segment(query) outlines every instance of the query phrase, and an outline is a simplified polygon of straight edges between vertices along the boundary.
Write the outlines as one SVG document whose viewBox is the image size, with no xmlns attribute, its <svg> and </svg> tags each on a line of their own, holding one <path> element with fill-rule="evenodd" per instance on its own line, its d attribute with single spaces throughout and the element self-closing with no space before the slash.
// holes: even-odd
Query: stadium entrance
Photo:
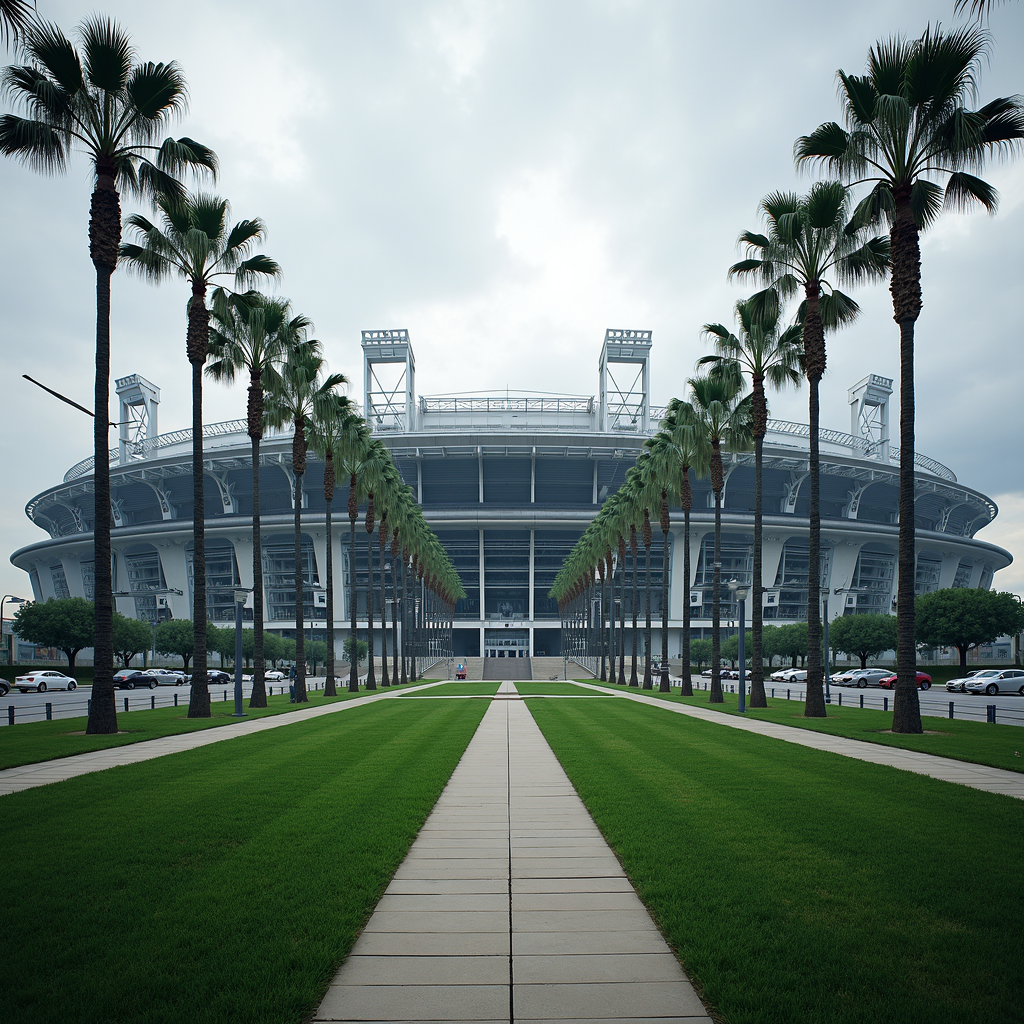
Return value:
<svg viewBox="0 0 1024 1024">
<path fill-rule="evenodd" d="M 500 631 L 487 629 L 484 636 L 484 658 L 498 657 L 505 658 L 524 658 L 529 657 L 529 631 L 525 629 L 505 629 Z"/>
</svg>

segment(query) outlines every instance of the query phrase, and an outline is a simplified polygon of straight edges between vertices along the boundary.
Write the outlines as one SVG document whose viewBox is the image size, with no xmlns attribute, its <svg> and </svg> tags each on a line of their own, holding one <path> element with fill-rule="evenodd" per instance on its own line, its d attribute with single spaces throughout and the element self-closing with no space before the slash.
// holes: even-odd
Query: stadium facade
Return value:
<svg viewBox="0 0 1024 1024">
<path fill-rule="evenodd" d="M 482 395 L 417 397 L 413 348 L 406 330 L 363 331 L 363 411 L 374 432 L 384 440 L 460 574 L 467 595 L 455 609 L 454 648 L 456 656 L 555 656 L 562 652 L 558 607 L 547 595 L 558 569 L 605 498 L 621 485 L 645 439 L 656 431 L 662 411 L 650 404 L 652 332 L 608 330 L 601 350 L 597 397 Z M 114 587 L 119 612 L 149 622 L 191 616 L 191 431 L 157 432 L 159 389 L 137 375 L 117 380 L 121 427 L 118 447 L 111 451 Z M 826 430 L 821 435 L 822 578 L 829 597 L 828 616 L 891 611 L 896 590 L 898 451 L 889 444 L 890 379 L 870 375 L 849 390 L 851 433 Z M 975 537 L 998 514 L 995 504 L 937 461 L 918 455 L 916 476 L 917 590 L 990 586 L 994 573 L 1011 562 L 1010 553 Z M 771 420 L 764 448 L 764 620 L 781 624 L 806 616 L 808 427 L 798 423 Z M 208 612 L 212 622 L 233 622 L 233 588 L 252 586 L 252 494 L 250 445 L 243 420 L 205 427 Z M 92 460 L 88 458 L 27 504 L 26 513 L 49 537 L 15 552 L 11 561 L 30 575 L 35 599 L 93 595 Z M 289 433 L 270 433 L 263 443 L 261 488 L 266 626 L 287 636 L 294 632 L 294 542 Z M 674 510 L 670 535 L 669 650 L 678 655 L 684 601 L 689 601 L 696 635 L 710 631 L 714 503 L 706 480 L 696 482 L 690 539 L 693 580 L 682 580 L 682 514 Z M 723 505 L 722 580 L 752 578 L 753 454 L 729 456 Z M 303 486 L 303 551 L 307 601 L 305 617 L 313 636 L 325 637 L 326 538 L 321 464 L 310 461 Z M 366 534 L 359 523 L 355 559 L 350 558 L 345 488 L 335 496 L 334 556 L 338 644 L 347 631 L 349 572 L 356 571 L 361 629 L 365 627 Z M 657 528 L 651 552 L 654 649 L 660 651 L 662 536 Z M 723 605 L 723 623 L 737 616 L 735 606 Z"/>
</svg>

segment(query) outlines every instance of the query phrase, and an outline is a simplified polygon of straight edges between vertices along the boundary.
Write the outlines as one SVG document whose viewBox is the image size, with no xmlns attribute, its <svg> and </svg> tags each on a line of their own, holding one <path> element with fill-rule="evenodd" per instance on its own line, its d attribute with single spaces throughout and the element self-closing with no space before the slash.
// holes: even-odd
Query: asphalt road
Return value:
<svg viewBox="0 0 1024 1024">
<path fill-rule="evenodd" d="M 91 686 L 81 686 L 75 691 L 49 691 L 43 694 L 32 692 L 23 694 L 14 689 L 7 697 L 0 697 L 0 725 L 10 725 L 10 709 L 14 708 L 14 724 L 46 720 L 48 705 L 52 719 L 80 717 L 87 713 L 87 705 L 91 692 Z M 149 708 L 173 706 L 177 697 L 178 706 L 187 707 L 191 692 L 190 685 L 174 686 L 159 685 L 156 689 L 116 690 L 116 705 L 119 712 L 125 710 L 125 699 L 129 701 L 129 710 L 140 710 Z M 234 700 L 234 683 L 210 685 L 212 701 Z M 274 694 L 287 693 L 288 681 L 268 681 L 268 691 Z M 322 690 L 325 681 L 323 677 L 307 679 L 307 689 Z M 248 698 L 251 692 L 251 683 L 243 683 L 243 698 Z"/>
</svg>

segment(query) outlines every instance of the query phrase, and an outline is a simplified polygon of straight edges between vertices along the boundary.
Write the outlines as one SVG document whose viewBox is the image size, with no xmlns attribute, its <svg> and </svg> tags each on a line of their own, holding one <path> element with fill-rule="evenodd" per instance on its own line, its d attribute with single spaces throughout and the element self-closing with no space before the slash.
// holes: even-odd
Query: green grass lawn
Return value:
<svg viewBox="0 0 1024 1024">
<path fill-rule="evenodd" d="M 893 712 L 851 706 L 828 705 L 826 719 L 803 717 L 803 702 L 773 699 L 769 696 L 769 709 L 748 709 L 744 717 L 932 754 L 1024 773 L 1024 730 L 1020 727 L 957 719 L 922 717 L 925 734 L 891 734 Z M 693 697 L 683 697 L 676 692 L 668 694 L 597 682 L 599 686 L 707 708 L 727 714 L 738 715 L 736 694 L 725 693 L 723 704 L 709 704 L 707 691 L 700 691 Z"/>
<path fill-rule="evenodd" d="M 246 719 L 233 718 L 234 700 L 211 703 L 212 718 L 187 719 L 188 703 L 184 696 L 181 706 L 150 709 L 118 713 L 118 733 L 109 735 L 83 735 L 88 720 L 84 717 L 31 722 L 0 728 L 0 769 L 7 768 L 184 733 L 233 724 Z M 245 700 L 244 709 L 248 718 L 262 718 L 368 695 L 363 689 L 354 695 L 340 689 L 337 698 L 324 698 L 321 692 L 309 692 L 309 703 L 291 704 L 287 694 L 278 694 L 268 697 L 268 707 L 264 709 L 249 709 Z"/>
<path fill-rule="evenodd" d="M 567 695 L 583 697 L 600 696 L 592 691 L 584 689 L 571 682 L 516 682 L 516 688 L 520 695 L 528 696 L 533 695 Z"/>
<path fill-rule="evenodd" d="M 431 809 L 488 706 L 486 701 L 411 703 L 398 699 L 319 718 L 283 729 L 97 773 L 2 798 L 4 871 L 0 932 L 4 936 L 0 1015 L 5 1024 L 206 1024 L 299 1022 L 308 1019 Z"/>
<path fill-rule="evenodd" d="M 1020 1024 L 1024 973 L 1019 952 L 1024 886 L 1019 866 L 1024 835 L 1024 802 L 704 723 L 629 702 L 536 700 L 527 704 L 574 785 L 708 1003 L 730 1024 Z"/>
<path fill-rule="evenodd" d="M 500 681 L 475 681 L 471 682 L 446 682 L 436 686 L 432 686 L 428 689 L 408 694 L 409 697 L 460 696 L 492 695 L 496 693 L 501 684 Z"/>
</svg>

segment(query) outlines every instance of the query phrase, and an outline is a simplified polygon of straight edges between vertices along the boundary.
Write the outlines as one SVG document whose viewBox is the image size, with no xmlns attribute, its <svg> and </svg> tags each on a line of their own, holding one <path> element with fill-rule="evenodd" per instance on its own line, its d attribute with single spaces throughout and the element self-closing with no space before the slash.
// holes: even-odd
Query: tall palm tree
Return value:
<svg viewBox="0 0 1024 1024">
<path fill-rule="evenodd" d="M 194 639 L 193 670 L 188 717 L 211 717 L 207 676 L 205 536 L 205 499 L 203 449 L 202 378 L 209 351 L 210 313 L 206 303 L 206 293 L 217 277 L 233 277 L 236 289 L 280 276 L 279 264 L 264 255 L 250 255 L 253 246 L 264 238 L 265 228 L 260 219 L 242 221 L 228 228 L 229 202 L 219 197 L 195 193 L 184 197 L 158 194 L 153 201 L 161 216 L 162 228 L 136 213 L 125 222 L 141 244 L 123 243 L 118 254 L 129 269 L 156 283 L 175 275 L 190 283 L 191 295 L 188 307 L 186 352 L 192 375 L 193 544 L 193 607 Z"/>
<path fill-rule="evenodd" d="M 89 231 L 90 255 L 95 269 L 97 302 L 94 407 L 94 595 L 95 613 L 94 680 L 86 733 L 117 732 L 113 682 L 111 523 L 109 462 L 110 281 L 116 266 L 121 235 L 120 188 L 136 195 L 183 192 L 174 176 L 188 169 L 216 171 L 214 152 L 188 138 L 157 140 L 169 121 L 185 109 L 186 82 L 177 64 L 136 63 L 136 54 L 128 36 L 112 21 L 95 16 L 83 22 L 79 31 L 80 53 L 55 25 L 39 22 L 23 27 L 22 47 L 31 64 L 6 68 L 0 75 L 0 87 L 28 112 L 28 118 L 7 114 L 0 117 L 0 153 L 11 156 L 46 174 L 64 173 L 73 150 L 83 150 L 92 165 L 94 180 Z"/>
<path fill-rule="evenodd" d="M 349 382 L 343 374 L 324 375 L 325 362 L 322 356 L 303 347 L 293 348 L 281 368 L 271 367 L 268 372 L 267 422 L 278 429 L 288 423 L 293 424 L 292 465 L 294 485 L 295 571 L 295 633 L 296 653 L 295 702 L 308 702 L 305 683 L 304 613 L 305 584 L 302 555 L 301 526 L 302 487 L 307 455 L 306 424 L 328 412 L 336 403 L 338 396 L 336 389 Z"/>
<path fill-rule="evenodd" d="M 735 311 L 738 335 L 719 323 L 704 325 L 704 336 L 714 341 L 717 354 L 703 357 L 697 365 L 717 365 L 725 360 L 733 360 L 751 379 L 751 415 L 755 460 L 754 544 L 751 589 L 751 624 L 752 638 L 750 686 L 750 707 L 768 707 L 764 686 L 763 650 L 762 564 L 763 548 L 763 444 L 767 429 L 768 411 L 765 383 L 779 390 L 789 384 L 799 385 L 803 350 L 802 329 L 798 324 L 783 328 L 780 323 L 781 310 L 777 292 L 772 290 L 757 299 L 737 301 Z"/>
<path fill-rule="evenodd" d="M 769 286 L 750 301 L 756 320 L 772 313 L 779 299 L 803 293 L 796 320 L 803 325 L 804 370 L 809 386 L 809 560 L 807 613 L 808 644 L 805 716 L 825 717 L 821 633 L 819 398 L 819 385 L 826 368 L 825 333 L 851 322 L 860 313 L 856 301 L 831 286 L 830 278 L 844 284 L 882 279 L 889 265 L 889 241 L 883 236 L 865 238 L 865 232 L 849 224 L 849 195 L 844 185 L 834 181 L 815 183 L 804 198 L 792 193 L 772 193 L 761 204 L 768 228 L 767 235 L 744 231 L 739 240 L 747 247 L 748 258 L 730 268 L 730 276 L 753 277 Z"/>
<path fill-rule="evenodd" d="M 692 585 L 690 546 L 692 502 L 691 469 L 699 479 L 707 475 L 710 455 L 706 436 L 691 404 L 676 398 L 670 402 L 663 425 L 671 438 L 679 458 L 679 498 L 684 517 L 683 564 L 684 597 L 683 604 L 683 623 L 681 651 L 682 661 L 682 695 L 693 696 L 690 660 L 691 620 L 690 589 Z"/>
<path fill-rule="evenodd" d="M 337 696 L 335 670 L 335 607 L 333 545 L 333 500 L 336 483 L 335 452 L 343 446 L 348 431 L 354 422 L 362 422 L 348 396 L 336 395 L 309 424 L 307 431 L 310 445 L 324 461 L 325 530 L 326 534 L 326 624 L 328 653 L 325 668 L 325 678 L 324 696 Z"/>
<path fill-rule="evenodd" d="M 210 344 L 212 360 L 205 371 L 212 379 L 228 383 L 238 375 L 247 375 L 249 381 L 247 397 L 247 429 L 251 445 L 253 494 L 252 527 L 253 559 L 253 624 L 254 634 L 253 679 L 249 708 L 267 707 L 265 679 L 264 627 L 264 595 L 261 532 L 260 444 L 264 433 L 264 381 L 272 367 L 279 367 L 293 347 L 300 346 L 309 351 L 318 351 L 318 343 L 305 337 L 312 323 L 303 315 L 293 316 L 289 299 L 271 298 L 254 291 L 239 295 L 218 287 L 212 297 Z"/>
<path fill-rule="evenodd" d="M 854 212 L 856 224 L 873 224 L 884 220 L 890 228 L 893 310 L 900 332 L 900 475 L 897 616 L 897 683 L 895 689 L 893 731 L 902 733 L 922 731 L 916 681 L 914 606 L 916 569 L 914 508 L 915 424 L 914 356 L 915 326 L 922 307 L 919 236 L 945 208 L 964 209 L 977 205 L 994 212 L 998 201 L 997 190 L 974 174 L 992 153 L 1012 153 L 1024 138 L 1024 103 L 1019 96 L 998 98 L 974 111 L 965 106 L 976 95 L 978 67 L 988 54 L 989 36 L 977 25 L 946 33 L 931 27 L 917 40 L 893 37 L 870 48 L 866 75 L 856 76 L 839 71 L 840 94 L 848 131 L 831 121 L 796 142 L 797 163 L 819 162 L 852 183 L 872 183 L 871 191 Z"/>
<path fill-rule="evenodd" d="M 374 438 L 369 444 L 361 464 L 359 478 L 367 499 L 367 506 L 364 518 L 367 540 L 368 570 L 366 596 L 367 619 L 368 669 L 366 689 L 376 690 L 376 680 L 374 646 L 375 642 L 373 607 L 375 597 L 373 555 L 373 534 L 375 523 L 375 495 L 386 491 L 393 479 L 392 470 L 396 473 L 390 454 L 381 440 Z"/>
<path fill-rule="evenodd" d="M 724 703 L 720 674 L 721 666 L 721 518 L 724 481 L 723 449 L 737 451 L 750 448 L 750 399 L 739 399 L 745 383 L 735 363 L 723 363 L 708 375 L 689 379 L 689 384 L 696 421 L 710 450 L 709 473 L 714 499 L 714 542 L 712 632 L 712 677 L 708 702 Z"/>
</svg>

